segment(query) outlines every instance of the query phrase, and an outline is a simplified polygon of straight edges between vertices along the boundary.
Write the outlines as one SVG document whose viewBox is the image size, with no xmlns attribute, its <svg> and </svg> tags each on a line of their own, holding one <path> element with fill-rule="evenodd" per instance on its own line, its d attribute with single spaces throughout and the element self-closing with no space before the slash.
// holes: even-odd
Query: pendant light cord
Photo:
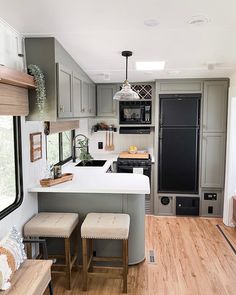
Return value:
<svg viewBox="0 0 236 295">
<path fill-rule="evenodd" d="M 128 79 L 128 56 L 126 56 L 126 82 Z"/>
</svg>

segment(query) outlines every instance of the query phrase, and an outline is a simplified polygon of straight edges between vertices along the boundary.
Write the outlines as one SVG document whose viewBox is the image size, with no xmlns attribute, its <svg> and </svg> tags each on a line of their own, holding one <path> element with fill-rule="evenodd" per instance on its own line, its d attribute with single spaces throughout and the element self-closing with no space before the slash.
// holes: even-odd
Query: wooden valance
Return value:
<svg viewBox="0 0 236 295">
<path fill-rule="evenodd" d="M 28 90 L 25 88 L 23 88 L 6 84 L 0 83 L 0 115 L 22 116 L 24 116 L 28 115 L 29 111 L 28 96 Z"/>
<path fill-rule="evenodd" d="M 35 88 L 34 77 L 23 72 L 17 71 L 18 70 L 8 68 L 4 66 L 0 65 L 0 83 L 16 86 L 24 88 Z"/>
<path fill-rule="evenodd" d="M 25 73 L 12 69 L 10 69 L 4 66 L 0 66 L 0 115 L 24 116 L 28 115 L 29 111 L 28 96 L 28 88 L 35 88 L 34 80 L 33 77 Z"/>
<path fill-rule="evenodd" d="M 44 131 L 46 135 L 52 134 L 75 129 L 79 128 L 79 120 L 70 120 L 72 121 L 67 121 L 49 122 L 45 122 L 44 126 Z"/>
</svg>

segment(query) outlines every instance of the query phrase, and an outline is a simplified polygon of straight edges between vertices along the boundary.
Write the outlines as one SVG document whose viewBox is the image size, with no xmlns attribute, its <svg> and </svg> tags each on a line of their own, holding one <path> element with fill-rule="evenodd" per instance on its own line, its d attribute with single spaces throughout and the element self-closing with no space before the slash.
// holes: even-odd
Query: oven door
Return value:
<svg viewBox="0 0 236 295">
<path fill-rule="evenodd" d="M 145 175 L 149 177 L 150 188 L 151 186 L 151 167 L 145 167 L 135 166 L 137 167 L 130 166 L 126 166 L 118 165 L 117 168 L 117 173 L 134 173 L 133 170 L 133 168 L 143 168 L 143 175 Z M 151 194 L 146 194 L 145 197 L 145 209 L 147 214 L 151 214 L 151 198 Z"/>
<path fill-rule="evenodd" d="M 117 173 L 133 173 L 133 168 L 142 168 L 143 170 L 143 175 L 145 175 L 149 177 L 150 180 L 151 178 L 151 168 L 149 167 L 144 167 L 136 166 L 138 167 L 130 166 L 126 166 L 118 165 L 117 169 Z"/>
<path fill-rule="evenodd" d="M 144 110 L 142 106 L 138 105 L 120 105 L 120 124 L 138 124 L 142 122 L 143 120 L 144 114 Z"/>
</svg>

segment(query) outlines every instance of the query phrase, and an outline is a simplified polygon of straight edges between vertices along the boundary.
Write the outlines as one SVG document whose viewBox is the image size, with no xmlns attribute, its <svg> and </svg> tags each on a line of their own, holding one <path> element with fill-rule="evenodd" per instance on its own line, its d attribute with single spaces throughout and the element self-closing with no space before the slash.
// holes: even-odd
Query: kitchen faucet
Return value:
<svg viewBox="0 0 236 295">
<path fill-rule="evenodd" d="M 81 154 L 89 156 L 87 160 L 88 160 L 92 158 L 89 154 L 89 146 L 88 144 L 89 138 L 82 134 L 78 134 L 73 138 L 72 145 L 73 143 L 73 147 L 72 158 L 73 162 L 76 162 L 76 149 L 80 149 L 81 153 Z M 81 139 L 77 140 L 78 137 L 82 137 L 85 139 Z M 82 150 L 85 148 L 86 148 L 86 150 Z M 80 160 L 84 160 L 86 159 L 82 159 Z M 77 144 L 78 142 L 78 146 Z"/>
</svg>

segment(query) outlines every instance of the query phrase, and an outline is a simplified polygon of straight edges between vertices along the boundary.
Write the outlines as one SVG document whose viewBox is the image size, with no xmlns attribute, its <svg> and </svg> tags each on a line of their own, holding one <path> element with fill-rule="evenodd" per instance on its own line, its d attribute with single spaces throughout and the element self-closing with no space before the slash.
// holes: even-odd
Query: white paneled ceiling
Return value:
<svg viewBox="0 0 236 295">
<path fill-rule="evenodd" d="M 95 82 L 104 82 L 123 81 L 125 74 L 125 60 L 120 54 L 122 50 L 132 50 L 135 54 L 130 58 L 129 81 L 146 81 L 160 78 L 199 77 L 227 77 L 236 71 L 236 0 L 230 0 L 125 0 L 69 0 L 65 1 L 55 0 L 42 0 L 38 1 L 32 0 L 0 0 L 0 17 L 17 30 L 26 35 L 55 36 Z M 158 60 L 166 60 L 166 66 L 164 71 L 150 72 L 138 72 L 135 68 L 135 61 L 155 61 Z M 206 16 L 210 22 L 199 25 L 191 25 L 187 22 L 195 15 Z M 148 20 L 156 20 L 160 24 L 151 28 L 143 24 Z M 208 69 L 208 64 L 213 64 L 213 69 Z"/>
</svg>

